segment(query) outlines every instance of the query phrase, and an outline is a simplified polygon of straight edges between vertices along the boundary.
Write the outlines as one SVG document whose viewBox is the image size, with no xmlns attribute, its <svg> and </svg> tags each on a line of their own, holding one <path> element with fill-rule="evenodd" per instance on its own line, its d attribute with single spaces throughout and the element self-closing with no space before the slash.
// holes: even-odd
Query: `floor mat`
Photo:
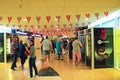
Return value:
<svg viewBox="0 0 120 80">
<path fill-rule="evenodd" d="M 59 74 L 51 67 L 46 67 L 48 68 L 40 69 L 38 75 L 39 76 L 59 76 Z"/>
</svg>

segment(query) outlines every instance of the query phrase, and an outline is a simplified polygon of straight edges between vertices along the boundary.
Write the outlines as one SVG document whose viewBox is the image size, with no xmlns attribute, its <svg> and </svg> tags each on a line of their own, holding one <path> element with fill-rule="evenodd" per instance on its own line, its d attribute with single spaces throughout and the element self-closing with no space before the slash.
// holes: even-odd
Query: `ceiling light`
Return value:
<svg viewBox="0 0 120 80">
<path fill-rule="evenodd" d="M 25 19 L 22 20 L 26 22 L 27 22 L 27 21 L 26 17 Z"/>
<path fill-rule="evenodd" d="M 56 21 L 59 19 L 55 18 Z"/>
</svg>

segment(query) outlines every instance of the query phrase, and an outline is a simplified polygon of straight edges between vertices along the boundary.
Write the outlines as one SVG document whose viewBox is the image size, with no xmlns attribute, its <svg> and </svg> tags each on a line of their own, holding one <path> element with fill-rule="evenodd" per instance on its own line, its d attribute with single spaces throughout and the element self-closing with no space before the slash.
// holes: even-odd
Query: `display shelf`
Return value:
<svg viewBox="0 0 120 80">
<path fill-rule="evenodd" d="M 10 38 L 7 38 L 6 41 L 6 54 L 10 54 Z"/>
</svg>

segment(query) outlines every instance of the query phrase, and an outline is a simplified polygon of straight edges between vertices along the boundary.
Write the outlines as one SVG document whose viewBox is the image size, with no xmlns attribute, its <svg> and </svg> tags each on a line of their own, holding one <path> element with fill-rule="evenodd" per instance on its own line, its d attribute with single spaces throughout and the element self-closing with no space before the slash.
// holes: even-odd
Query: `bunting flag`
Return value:
<svg viewBox="0 0 120 80">
<path fill-rule="evenodd" d="M 60 22 L 61 16 L 56 16 L 56 19 L 58 20 L 58 24 Z"/>
<path fill-rule="evenodd" d="M 37 23 L 39 24 L 41 17 L 37 16 L 39 17 L 36 17 Z"/>
<path fill-rule="evenodd" d="M 90 18 L 90 14 L 85 14 L 86 18 L 89 19 Z"/>
<path fill-rule="evenodd" d="M 88 22 L 88 25 L 92 24 L 90 23 L 92 22 Z"/>
<path fill-rule="evenodd" d="M 66 17 L 69 23 L 71 15 L 66 15 Z"/>
<path fill-rule="evenodd" d="M 76 23 L 76 27 L 78 27 L 78 23 Z"/>
<path fill-rule="evenodd" d="M 13 24 L 12 26 L 14 29 L 15 25 L 15 24 Z"/>
<path fill-rule="evenodd" d="M 37 25 L 38 29 L 40 29 L 40 25 Z"/>
<path fill-rule="evenodd" d="M 77 20 L 80 21 L 80 15 L 76 15 Z"/>
<path fill-rule="evenodd" d="M 107 18 L 108 16 L 108 11 L 104 12 L 104 14 Z"/>
<path fill-rule="evenodd" d="M 6 27 L 9 27 L 9 24 L 6 24 Z"/>
<path fill-rule="evenodd" d="M 46 16 L 46 17 L 48 24 L 51 18 L 51 16 Z"/>
<path fill-rule="evenodd" d="M 85 23 L 82 23 L 82 27 L 85 27 Z"/>
<path fill-rule="evenodd" d="M 51 31 L 53 31 L 53 25 L 50 25 Z"/>
<path fill-rule="evenodd" d="M 57 28 L 60 29 L 60 24 L 59 25 L 58 23 Z"/>
<path fill-rule="evenodd" d="M 34 30 L 34 25 L 31 25 L 31 29 Z"/>
<path fill-rule="evenodd" d="M 95 14 L 97 21 L 99 17 L 99 13 L 95 13 Z"/>
<path fill-rule="evenodd" d="M 23 28 L 22 27 L 22 25 L 18 25 L 19 29 Z"/>
<path fill-rule="evenodd" d="M 3 17 L 0 16 L 0 21 L 1 21 Z"/>
<path fill-rule="evenodd" d="M 27 25 L 24 25 L 24 31 L 27 31 Z"/>
<path fill-rule="evenodd" d="M 66 26 L 66 24 L 63 24 L 64 29 Z"/>
<path fill-rule="evenodd" d="M 20 22 L 22 18 L 23 17 L 17 17 L 18 23 L 19 25 L 20 23 Z"/>
<path fill-rule="evenodd" d="M 28 23 L 30 23 L 31 17 L 26 17 Z"/>
<path fill-rule="evenodd" d="M 10 15 L 8 18 L 8 23 L 10 23 L 12 19 L 12 17 Z"/>
<path fill-rule="evenodd" d="M 47 25 L 44 25 L 44 29 L 47 29 Z"/>
<path fill-rule="evenodd" d="M 72 28 L 72 25 L 74 24 L 69 24 L 69 27 Z"/>
</svg>

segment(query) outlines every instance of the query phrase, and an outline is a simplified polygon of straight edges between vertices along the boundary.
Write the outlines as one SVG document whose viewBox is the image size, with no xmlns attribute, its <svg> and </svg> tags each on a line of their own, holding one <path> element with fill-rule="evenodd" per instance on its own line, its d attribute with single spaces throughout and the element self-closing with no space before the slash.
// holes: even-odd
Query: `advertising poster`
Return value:
<svg viewBox="0 0 120 80">
<path fill-rule="evenodd" d="M 95 28 L 94 31 L 94 45 L 95 53 L 94 51 L 95 56 L 94 54 L 95 58 L 94 56 L 95 60 L 94 58 L 95 63 L 94 61 L 95 68 L 110 68 L 114 67 L 114 55 L 113 51 L 114 53 L 113 48 L 113 29 L 111 28 Z"/>
<path fill-rule="evenodd" d="M 0 33 L 0 62 L 4 62 L 4 33 Z"/>
</svg>

